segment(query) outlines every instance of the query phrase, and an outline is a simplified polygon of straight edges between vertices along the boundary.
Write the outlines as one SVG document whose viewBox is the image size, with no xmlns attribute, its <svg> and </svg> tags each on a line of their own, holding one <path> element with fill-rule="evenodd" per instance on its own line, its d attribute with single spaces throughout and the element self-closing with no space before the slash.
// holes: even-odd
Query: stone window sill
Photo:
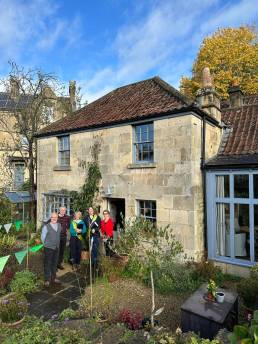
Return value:
<svg viewBox="0 0 258 344">
<path fill-rule="evenodd" d="M 150 168 L 155 168 L 157 167 L 157 163 L 155 162 L 150 162 L 148 163 L 136 163 L 128 164 L 127 167 L 129 169 L 135 169 Z"/>
<path fill-rule="evenodd" d="M 71 171 L 71 166 L 56 166 L 52 169 L 55 171 Z"/>
</svg>

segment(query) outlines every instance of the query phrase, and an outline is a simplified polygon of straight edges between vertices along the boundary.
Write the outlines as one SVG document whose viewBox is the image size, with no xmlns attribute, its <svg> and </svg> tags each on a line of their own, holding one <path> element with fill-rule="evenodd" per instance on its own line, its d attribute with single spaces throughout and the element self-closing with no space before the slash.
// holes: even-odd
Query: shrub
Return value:
<svg viewBox="0 0 258 344">
<path fill-rule="evenodd" d="M 25 297 L 21 295 L 15 293 L 11 293 L 7 295 L 6 295 L 0 299 L 0 318 L 2 322 L 7 323 L 15 322 L 23 318 L 24 316 L 27 312 L 27 301 Z"/>
<path fill-rule="evenodd" d="M 254 279 L 258 280 L 258 264 L 254 265 L 254 266 L 250 268 L 250 277 Z"/>
<path fill-rule="evenodd" d="M 250 323 L 250 326 L 249 324 L 243 325 L 235 325 L 233 331 L 229 336 L 230 341 L 232 344 L 236 344 L 240 342 L 248 344 L 257 343 L 258 339 L 258 311 L 255 311 L 254 314 L 253 318 Z"/>
<path fill-rule="evenodd" d="M 154 282 L 155 286 L 159 292 L 164 294 L 173 293 L 182 293 L 190 291 L 194 291 L 200 285 L 200 281 L 194 277 L 192 269 L 184 264 L 181 264 L 169 261 L 164 260 L 157 269 L 153 269 Z"/>
<path fill-rule="evenodd" d="M 240 281 L 237 286 L 237 290 L 240 296 L 243 298 L 244 302 L 247 306 L 251 306 L 255 303 L 257 295 L 258 295 L 258 280 L 252 278 L 248 278 Z"/>
<path fill-rule="evenodd" d="M 7 336 L 2 342 L 2 344 L 12 344 L 16 343 L 23 344 L 27 344 L 31 343 L 36 344 L 71 344 L 69 343 L 78 344 L 90 344 L 90 341 L 86 340 L 85 335 L 82 330 L 78 329 L 74 330 L 62 328 L 62 330 L 52 327 L 50 322 L 45 322 L 41 319 L 37 319 L 36 317 L 28 317 L 28 319 L 23 326 L 23 328 L 17 331 L 13 331 L 12 335 Z"/>
<path fill-rule="evenodd" d="M 118 317 L 118 321 L 125 324 L 129 329 L 134 330 L 139 330 L 142 326 L 143 316 L 141 312 L 137 312 L 133 313 L 133 312 L 127 309 L 125 309 L 121 311 Z"/>
<path fill-rule="evenodd" d="M 36 279 L 36 275 L 28 270 L 23 270 L 25 271 L 17 272 L 16 273 L 12 281 L 11 282 L 10 287 L 11 291 L 19 293 L 27 293 L 31 292 L 37 288 Z"/>
<path fill-rule="evenodd" d="M 1 234 L 0 237 L 0 257 L 3 256 L 11 254 L 13 251 L 14 246 L 15 248 L 16 242 L 16 238 L 14 235 L 6 234 Z"/>
<path fill-rule="evenodd" d="M 196 279 L 200 279 L 201 281 L 205 282 L 211 279 L 214 280 L 219 286 L 223 282 L 224 276 L 222 270 L 212 262 L 205 259 L 204 259 L 197 263 L 194 263 L 194 274 L 196 275 Z"/>
<path fill-rule="evenodd" d="M 74 310 L 70 308 L 67 308 L 65 309 L 60 313 L 59 318 L 61 321 L 70 319 L 78 317 L 77 316 L 77 312 Z"/>
</svg>

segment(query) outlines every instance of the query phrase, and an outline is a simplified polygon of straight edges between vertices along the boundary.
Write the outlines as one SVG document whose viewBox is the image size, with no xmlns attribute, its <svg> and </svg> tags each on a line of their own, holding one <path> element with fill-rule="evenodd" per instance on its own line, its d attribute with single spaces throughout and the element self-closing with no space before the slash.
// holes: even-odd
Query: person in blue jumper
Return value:
<svg viewBox="0 0 258 344">
<path fill-rule="evenodd" d="M 76 212 L 75 211 L 74 218 L 70 224 L 70 240 L 71 260 L 74 267 L 78 267 L 80 263 L 81 257 L 82 245 L 82 241 L 84 240 L 87 231 L 86 226 L 84 222 L 81 218 L 82 218 L 82 214 L 80 211 Z"/>
</svg>

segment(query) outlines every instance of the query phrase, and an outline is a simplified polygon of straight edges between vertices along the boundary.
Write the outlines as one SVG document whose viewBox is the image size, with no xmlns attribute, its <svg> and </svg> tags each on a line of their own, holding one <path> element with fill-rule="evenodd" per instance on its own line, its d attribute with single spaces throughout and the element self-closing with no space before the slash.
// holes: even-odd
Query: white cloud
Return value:
<svg viewBox="0 0 258 344">
<path fill-rule="evenodd" d="M 155 70 L 155 74 L 159 73 L 162 77 L 176 86 L 179 86 L 180 77 L 190 72 L 193 60 L 200 44 L 204 36 L 211 33 L 219 27 L 240 25 L 244 23 L 252 23 L 257 14 L 258 9 L 256 5 L 256 0 L 242 0 L 230 3 L 221 7 L 219 0 L 207 0 L 203 1 L 199 0 L 192 1 L 188 0 L 183 1 L 179 0 L 167 1 L 156 1 L 154 4 L 139 21 L 119 28 L 113 43 L 114 60 L 117 60 L 117 63 L 93 72 L 91 76 L 86 78 L 81 71 L 81 82 L 85 91 L 85 97 L 89 102 L 95 99 L 118 86 L 145 78 Z"/>
<path fill-rule="evenodd" d="M 48 50 L 53 48 L 59 40 L 64 40 L 64 46 L 74 43 L 74 38 L 79 36 L 78 18 L 71 18 L 69 22 L 66 20 L 58 16 L 58 7 L 55 1 L 51 0 L 27 0 L 23 1 L 19 0 L 0 0 L 0 60 L 5 62 L 9 59 L 18 59 L 25 54 L 31 52 Z M 75 36 L 75 32 L 73 28 L 78 32 L 78 36 Z"/>
</svg>

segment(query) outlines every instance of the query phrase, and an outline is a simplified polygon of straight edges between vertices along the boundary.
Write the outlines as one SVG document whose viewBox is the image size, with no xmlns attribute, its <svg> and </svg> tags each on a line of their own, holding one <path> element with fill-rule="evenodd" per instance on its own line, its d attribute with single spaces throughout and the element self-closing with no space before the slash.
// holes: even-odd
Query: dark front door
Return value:
<svg viewBox="0 0 258 344">
<path fill-rule="evenodd" d="M 115 230 L 118 230 L 118 228 L 123 229 L 124 227 L 125 208 L 125 199 L 116 198 L 112 198 L 109 200 L 109 204 L 111 216 L 115 223 Z"/>
</svg>

